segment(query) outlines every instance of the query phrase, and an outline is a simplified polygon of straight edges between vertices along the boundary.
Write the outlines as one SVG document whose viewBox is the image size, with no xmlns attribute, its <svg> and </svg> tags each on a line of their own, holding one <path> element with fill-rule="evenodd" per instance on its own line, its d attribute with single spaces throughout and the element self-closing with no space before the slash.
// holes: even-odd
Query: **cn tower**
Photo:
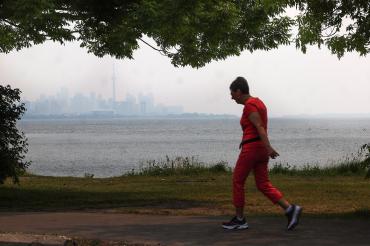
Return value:
<svg viewBox="0 0 370 246">
<path fill-rule="evenodd" d="M 115 66 L 113 62 L 113 67 L 112 82 L 112 108 L 114 111 L 116 104 L 116 88 L 115 84 L 116 80 L 115 71 Z"/>
</svg>

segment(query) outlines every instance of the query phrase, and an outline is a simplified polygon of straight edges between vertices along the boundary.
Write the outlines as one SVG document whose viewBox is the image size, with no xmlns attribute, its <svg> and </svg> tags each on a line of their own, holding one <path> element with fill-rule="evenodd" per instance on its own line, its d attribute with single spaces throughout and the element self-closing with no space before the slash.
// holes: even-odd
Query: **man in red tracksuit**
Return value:
<svg viewBox="0 0 370 246">
<path fill-rule="evenodd" d="M 257 188 L 269 199 L 275 204 L 279 205 L 283 208 L 288 219 L 287 229 L 292 230 L 298 224 L 300 215 L 302 210 L 300 206 L 292 204 L 285 200 L 281 192 L 270 183 L 268 176 L 268 162 L 270 157 L 273 159 L 280 155 L 271 147 L 267 134 L 267 125 L 268 121 L 266 105 L 257 97 L 252 97 L 249 93 L 249 87 L 247 81 L 242 77 L 238 77 L 230 84 L 230 90 L 232 98 L 236 103 L 244 105 L 243 113 L 240 122 L 243 132 L 243 137 L 240 145 L 241 151 L 233 173 L 233 203 L 235 207 L 236 215 L 228 222 L 222 224 L 223 228 L 228 229 L 247 229 L 248 225 L 244 216 L 245 193 L 244 188 L 246 179 L 251 171 L 253 171 Z"/>
</svg>

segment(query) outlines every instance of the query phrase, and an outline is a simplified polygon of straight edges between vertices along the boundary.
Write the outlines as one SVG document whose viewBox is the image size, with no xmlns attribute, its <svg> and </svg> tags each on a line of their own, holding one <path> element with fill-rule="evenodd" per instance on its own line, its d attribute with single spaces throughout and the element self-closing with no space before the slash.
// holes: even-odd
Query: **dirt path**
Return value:
<svg viewBox="0 0 370 246">
<path fill-rule="evenodd" d="M 237 231 L 225 231 L 220 227 L 220 223 L 228 218 L 221 216 L 210 217 L 188 216 L 165 216 L 125 214 L 72 212 L 44 213 L 0 213 L 0 232 L 16 232 L 40 234 L 53 234 L 94 239 L 109 240 L 122 240 L 134 243 L 169 245 L 303 245 L 370 245 L 370 219 L 344 219 L 302 218 L 301 223 L 294 231 L 287 232 L 284 228 L 286 222 L 284 217 L 252 217 L 247 219 L 250 226 L 249 230 Z"/>
</svg>

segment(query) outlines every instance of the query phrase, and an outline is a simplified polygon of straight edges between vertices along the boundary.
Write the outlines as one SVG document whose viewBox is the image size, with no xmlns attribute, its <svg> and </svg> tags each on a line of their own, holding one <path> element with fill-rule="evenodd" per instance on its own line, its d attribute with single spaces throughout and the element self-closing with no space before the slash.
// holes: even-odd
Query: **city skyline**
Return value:
<svg viewBox="0 0 370 246">
<path fill-rule="evenodd" d="M 29 116 L 36 115 L 82 115 L 105 116 L 119 115 L 126 116 L 133 116 L 156 115 L 179 114 L 184 113 L 182 106 L 178 105 L 170 105 L 156 104 L 153 94 L 141 94 L 137 95 L 127 94 L 124 100 L 115 100 L 114 86 L 112 90 L 112 96 L 109 98 L 103 98 L 101 94 L 97 94 L 93 92 L 87 93 L 79 92 L 72 95 L 71 96 L 67 88 L 63 87 L 54 95 L 48 95 L 42 94 L 35 100 L 21 100 L 25 103 L 27 110 L 25 114 Z"/>
<path fill-rule="evenodd" d="M 74 116 L 78 115 L 93 116 L 111 116 L 115 115 L 122 116 L 153 116 L 177 114 L 184 114 L 210 116 L 216 116 L 216 115 L 228 117 L 238 117 L 238 114 L 212 114 L 185 111 L 182 105 L 165 105 L 156 103 L 153 94 L 144 94 L 134 95 L 127 93 L 123 100 L 119 100 L 113 103 L 113 97 L 104 97 L 100 94 L 96 94 L 96 92 L 78 92 L 74 94 L 70 94 L 67 88 L 63 87 L 54 95 L 50 95 L 40 94 L 38 98 L 34 100 L 20 100 L 26 104 L 26 116 L 57 115 Z M 345 118 L 370 118 L 370 113 L 340 113 L 318 114 L 303 114 L 290 114 L 279 116 L 272 116 L 272 118 Z M 70 110 L 64 111 L 65 107 L 59 107 L 64 104 L 59 101 L 70 102 Z M 53 114 L 49 109 L 45 111 L 45 107 L 56 107 Z M 42 109 L 35 110 L 35 107 L 40 107 L 43 103 Z M 74 108 L 72 105 L 79 105 L 79 109 Z M 45 103 L 50 103 L 49 106 L 45 106 Z M 115 104 L 115 108 L 111 107 Z M 57 100 L 60 103 L 55 103 Z"/>
</svg>

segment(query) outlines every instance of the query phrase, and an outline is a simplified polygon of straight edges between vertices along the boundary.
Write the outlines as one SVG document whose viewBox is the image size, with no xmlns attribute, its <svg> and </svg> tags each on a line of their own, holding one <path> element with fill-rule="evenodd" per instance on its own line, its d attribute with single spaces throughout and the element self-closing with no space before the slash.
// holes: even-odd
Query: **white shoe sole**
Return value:
<svg viewBox="0 0 370 246">
<path fill-rule="evenodd" d="M 221 226 L 225 229 L 232 230 L 237 230 L 248 229 L 248 225 L 246 224 L 242 225 L 230 226 L 223 225 Z"/>
</svg>

